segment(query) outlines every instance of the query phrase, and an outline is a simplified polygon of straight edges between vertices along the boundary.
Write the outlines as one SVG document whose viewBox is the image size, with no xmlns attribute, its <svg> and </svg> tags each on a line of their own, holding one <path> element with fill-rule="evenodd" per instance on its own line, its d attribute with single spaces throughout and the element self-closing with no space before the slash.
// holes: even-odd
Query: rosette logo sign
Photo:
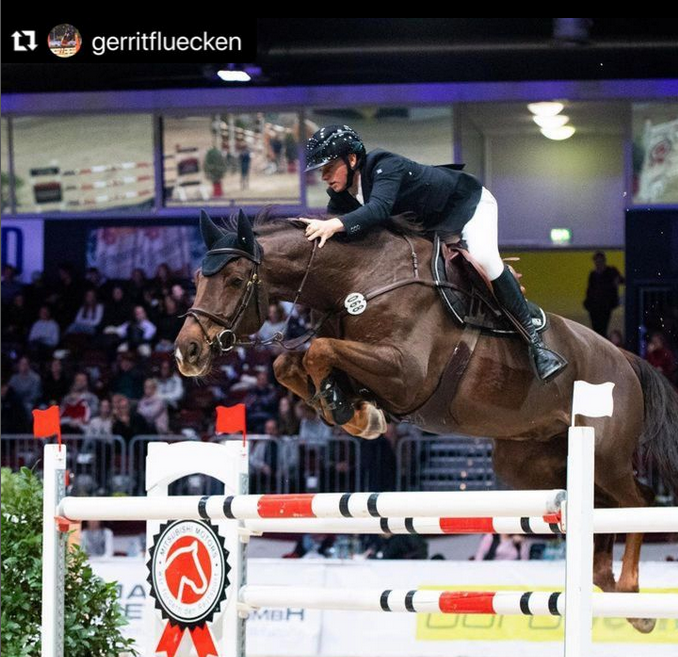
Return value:
<svg viewBox="0 0 678 657">
<path fill-rule="evenodd" d="M 168 620 L 155 652 L 165 651 L 169 657 L 174 656 L 180 644 L 184 631 L 188 630 L 199 657 L 218 654 L 208 625 L 226 598 L 226 589 L 228 585 L 228 553 L 224 546 L 224 538 L 220 536 L 216 527 L 209 522 L 193 520 L 181 520 L 162 525 L 150 549 L 149 574 L 148 580 L 151 586 L 151 594 L 164 619 Z"/>
</svg>

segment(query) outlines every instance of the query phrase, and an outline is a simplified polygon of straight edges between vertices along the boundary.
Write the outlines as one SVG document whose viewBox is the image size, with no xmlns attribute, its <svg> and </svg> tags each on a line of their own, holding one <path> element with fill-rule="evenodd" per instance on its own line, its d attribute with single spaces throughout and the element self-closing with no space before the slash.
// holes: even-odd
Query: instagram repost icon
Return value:
<svg viewBox="0 0 678 657">
<path fill-rule="evenodd" d="M 74 55 L 80 50 L 82 43 L 82 39 L 79 31 L 73 26 L 69 24 L 60 24 L 55 27 L 49 32 L 48 39 L 48 46 L 52 53 L 59 57 L 64 58 L 70 57 Z"/>
</svg>

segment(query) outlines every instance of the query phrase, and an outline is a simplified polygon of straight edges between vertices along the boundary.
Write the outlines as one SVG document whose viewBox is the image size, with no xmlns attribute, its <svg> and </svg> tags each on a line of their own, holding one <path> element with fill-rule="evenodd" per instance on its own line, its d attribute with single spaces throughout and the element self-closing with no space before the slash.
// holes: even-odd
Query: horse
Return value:
<svg viewBox="0 0 678 657">
<path fill-rule="evenodd" d="M 195 276 L 196 298 L 175 341 L 175 355 L 179 369 L 185 376 L 203 376 L 210 372 L 216 357 L 242 343 L 263 324 L 269 301 L 295 301 L 312 308 L 317 318 L 308 348 L 280 354 L 272 364 L 278 382 L 314 406 L 327 423 L 340 425 L 350 434 L 370 439 L 385 431 L 387 419 L 407 418 L 433 397 L 447 364 L 463 343 L 464 330 L 444 308 L 432 279 L 419 273 L 429 270 L 433 256 L 432 242 L 405 221 L 395 222 L 351 242 L 337 234 L 319 250 L 305 236 L 302 223 L 260 214 L 252 225 L 242 211 L 221 229 L 203 210 L 200 223 L 207 254 Z M 493 465 L 498 478 L 515 489 L 565 488 L 567 433 L 570 424 L 573 381 L 614 382 L 615 411 L 612 417 L 580 418 L 579 425 L 595 427 L 595 502 L 597 507 L 640 507 L 652 505 L 655 493 L 637 478 L 635 468 L 641 458 L 656 463 L 667 486 L 678 492 L 678 398 L 667 380 L 638 356 L 617 347 L 585 326 L 547 312 L 549 327 L 542 336 L 547 346 L 562 354 L 570 363 L 563 373 L 544 384 L 532 372 L 525 343 L 518 337 L 494 337 L 481 332 L 467 354 L 464 371 L 452 395 L 437 406 L 436 416 L 418 417 L 421 428 L 435 430 L 442 425 L 463 435 L 493 438 Z M 643 534 L 627 534 L 620 577 L 616 582 L 612 570 L 613 535 L 595 535 L 593 583 L 604 591 L 638 592 L 639 559 Z M 628 619 L 639 632 L 651 632 L 654 619 Z"/>
</svg>

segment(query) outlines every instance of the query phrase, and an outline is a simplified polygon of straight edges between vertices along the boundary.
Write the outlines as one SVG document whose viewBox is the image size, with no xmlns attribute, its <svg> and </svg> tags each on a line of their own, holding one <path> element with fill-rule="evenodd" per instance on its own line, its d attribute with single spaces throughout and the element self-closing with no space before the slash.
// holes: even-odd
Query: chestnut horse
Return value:
<svg viewBox="0 0 678 657">
<path fill-rule="evenodd" d="M 405 417 L 430 399 L 464 331 L 445 310 L 436 289 L 429 284 L 408 284 L 371 299 L 369 292 L 415 275 L 412 260 L 414 251 L 420 272 L 430 272 L 432 242 L 416 234 L 382 228 L 359 240 L 349 241 L 336 236 L 319 249 L 306 239 L 302 224 L 293 220 L 257 218 L 254 229 L 242 212 L 232 225 L 219 229 L 203 211 L 200 225 L 208 252 L 196 277 L 196 299 L 175 342 L 179 370 L 188 377 L 209 374 L 216 356 L 242 343 L 262 326 L 269 301 L 297 301 L 325 316 L 307 350 L 283 353 L 273 362 L 277 381 L 315 406 L 327 422 L 334 424 L 340 414 L 342 427 L 353 436 L 374 437 L 384 431 L 387 417 Z M 592 383 L 614 382 L 614 417 L 582 418 L 579 424 L 596 428 L 595 498 L 597 507 L 638 507 L 651 505 L 655 494 L 635 478 L 634 459 L 640 454 L 656 462 L 667 485 L 678 490 L 678 399 L 667 381 L 645 362 L 578 323 L 549 313 L 550 328 L 543 335 L 545 343 L 569 361 L 566 371 L 546 384 L 535 378 L 522 339 L 480 335 L 453 397 L 442 407 L 440 420 L 454 432 L 494 439 L 493 466 L 499 478 L 516 489 L 565 488 L 567 440 L 573 384 L 578 378 Z M 604 591 L 638 591 L 638 565 L 643 534 L 627 534 L 620 579 L 615 583 L 612 567 L 613 535 L 595 535 L 593 582 Z M 358 315 L 345 311 L 345 300 L 356 292 L 369 299 Z M 641 633 L 653 630 L 654 619 L 628 619 Z"/>
</svg>

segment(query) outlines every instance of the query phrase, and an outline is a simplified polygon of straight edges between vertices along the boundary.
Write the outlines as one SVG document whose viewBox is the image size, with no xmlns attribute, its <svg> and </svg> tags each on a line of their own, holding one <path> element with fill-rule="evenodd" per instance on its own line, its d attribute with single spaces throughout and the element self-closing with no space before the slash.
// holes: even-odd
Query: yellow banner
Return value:
<svg viewBox="0 0 678 657">
<path fill-rule="evenodd" d="M 559 616 L 527 616 L 476 614 L 417 614 L 416 640 L 425 641 L 500 641 L 515 640 L 539 642 L 562 642 L 564 638 L 564 619 Z M 641 634 L 624 619 L 608 618 L 593 618 L 593 641 L 600 642 L 650 644 L 671 644 L 678 645 L 678 619 L 659 619 L 654 630 L 649 634 Z M 562 589 L 542 587 L 498 586 L 465 586 L 463 590 L 476 591 L 526 590 L 533 591 L 553 591 Z M 646 588 L 642 592 L 663 594 L 670 593 L 678 593 L 678 588 Z M 424 586 L 420 588 L 431 590 L 455 590 L 459 587 Z"/>
</svg>

